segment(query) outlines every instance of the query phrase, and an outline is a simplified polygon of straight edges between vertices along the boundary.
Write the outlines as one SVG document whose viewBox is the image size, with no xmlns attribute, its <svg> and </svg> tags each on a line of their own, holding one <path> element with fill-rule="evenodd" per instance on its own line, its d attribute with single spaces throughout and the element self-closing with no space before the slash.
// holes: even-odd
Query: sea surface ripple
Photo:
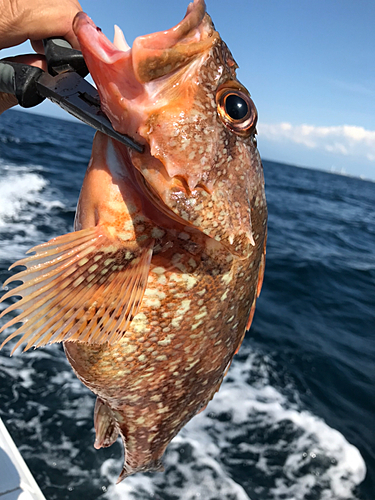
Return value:
<svg viewBox="0 0 375 500">
<path fill-rule="evenodd" d="M 194 418 L 171 443 L 165 457 L 165 473 L 135 475 L 115 486 L 122 462 L 122 446 L 118 442 L 109 449 L 95 450 L 93 420 L 94 397 L 74 376 L 60 346 L 56 345 L 9 357 L 11 344 L 0 351 L 0 414 L 48 500 L 136 499 L 141 500 L 373 500 L 375 488 L 374 377 L 375 333 L 375 184 L 358 179 L 264 161 L 269 217 L 269 232 L 265 280 L 253 323 L 221 389 L 205 411 Z M 10 110 L 0 118 L 0 282 L 12 274 L 6 269 L 31 247 L 72 229 L 75 207 L 90 154 L 93 132 L 85 125 Z"/>
</svg>

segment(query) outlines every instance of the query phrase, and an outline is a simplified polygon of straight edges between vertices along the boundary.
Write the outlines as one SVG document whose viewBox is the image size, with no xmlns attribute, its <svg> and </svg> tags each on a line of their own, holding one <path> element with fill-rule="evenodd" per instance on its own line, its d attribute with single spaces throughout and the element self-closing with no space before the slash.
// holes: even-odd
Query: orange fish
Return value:
<svg viewBox="0 0 375 500">
<path fill-rule="evenodd" d="M 181 23 L 169 30 L 137 38 L 130 49 L 121 31 L 116 27 L 114 43 L 110 42 L 84 13 L 79 13 L 74 22 L 74 29 L 91 74 L 97 85 L 103 109 L 117 131 L 127 134 L 145 146 L 142 155 L 98 132 L 95 136 L 91 158 L 78 203 L 74 232 L 53 239 L 30 250 L 35 254 L 15 263 L 27 268 L 6 281 L 22 280 L 23 284 L 5 294 L 2 299 L 21 295 L 21 300 L 7 308 L 3 315 L 19 308 L 23 311 L 0 330 L 20 322 L 24 323 L 2 343 L 22 334 L 14 349 L 26 342 L 26 349 L 63 341 L 67 357 L 79 379 L 97 395 L 94 417 L 97 448 L 110 446 L 121 435 L 125 449 L 125 463 L 118 481 L 136 472 L 162 469 L 161 458 L 169 442 L 190 419 L 207 405 L 221 385 L 223 378 L 251 323 L 264 272 L 267 213 L 262 166 L 255 140 L 257 112 L 247 90 L 236 78 L 236 62 L 214 27 L 202 0 L 194 0 Z"/>
</svg>

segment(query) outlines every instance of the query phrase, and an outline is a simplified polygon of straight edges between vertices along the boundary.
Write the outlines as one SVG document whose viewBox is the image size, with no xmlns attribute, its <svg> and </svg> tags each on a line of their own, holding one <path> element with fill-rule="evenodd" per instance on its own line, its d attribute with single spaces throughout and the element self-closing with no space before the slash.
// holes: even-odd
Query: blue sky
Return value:
<svg viewBox="0 0 375 500">
<path fill-rule="evenodd" d="M 375 40 L 375 0 L 313 0 L 206 0 L 207 8 L 219 32 L 228 45 L 240 67 L 237 75 L 250 91 L 259 113 L 259 149 L 264 158 L 309 167 L 346 172 L 352 175 L 375 179 L 375 66 L 374 62 Z M 81 6 L 108 37 L 113 38 L 113 24 L 118 24 L 124 32 L 130 45 L 136 36 L 169 28 L 181 20 L 188 4 L 188 0 L 114 0 L 105 2 L 98 0 L 81 0 Z M 55 105 L 44 105 L 34 108 L 34 112 L 66 117 Z M 21 48 L 1 51 L 0 56 L 30 51 L 25 44 Z"/>
</svg>

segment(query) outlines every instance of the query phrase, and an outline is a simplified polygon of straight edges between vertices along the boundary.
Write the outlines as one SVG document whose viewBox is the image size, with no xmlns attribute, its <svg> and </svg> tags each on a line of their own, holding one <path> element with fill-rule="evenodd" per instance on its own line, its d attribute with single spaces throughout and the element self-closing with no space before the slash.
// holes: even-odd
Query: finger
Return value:
<svg viewBox="0 0 375 500">
<path fill-rule="evenodd" d="M 83 11 L 78 1 L 74 0 L 61 0 L 58 2 L 51 2 L 51 0 L 38 0 L 38 4 L 42 3 L 44 8 L 30 8 L 28 15 L 29 33 L 28 38 L 35 43 L 38 53 L 43 53 L 40 41 L 45 38 L 56 37 L 61 37 L 65 39 L 71 44 L 73 48 L 79 49 L 79 44 L 72 27 L 74 17 L 78 12 Z M 31 0 L 31 4 L 35 3 L 35 0 Z"/>
<path fill-rule="evenodd" d="M 24 54 L 26 55 L 22 55 L 11 57 L 6 58 L 7 61 L 25 64 L 37 67 L 45 71 L 47 70 L 47 63 L 45 57 L 41 55 L 37 54 Z"/>
<path fill-rule="evenodd" d="M 31 45 L 33 49 L 34 49 L 36 53 L 45 55 L 44 54 L 44 49 L 43 42 L 40 40 L 30 40 Z"/>
<path fill-rule="evenodd" d="M 80 46 L 77 38 L 73 31 L 72 27 L 72 23 L 71 23 L 69 31 L 62 37 L 64 38 L 69 42 L 74 49 L 80 50 Z M 77 14 L 79 12 L 78 10 Z M 74 19 L 75 15 L 73 18 Z"/>
<path fill-rule="evenodd" d="M 20 44 L 28 39 L 33 40 L 40 40 L 51 37 L 63 37 L 75 48 L 79 48 L 78 41 L 72 30 L 72 23 L 75 16 L 82 9 L 78 1 L 74 0 L 61 0 L 57 1 L 45 0 L 26 0 L 15 2 L 6 1 L 5 3 L 0 0 L 0 8 L 1 12 L 0 19 L 0 49 Z M 14 5 L 12 9 L 8 8 L 7 12 L 6 7 L 10 4 Z"/>
<path fill-rule="evenodd" d="M 18 102 L 15 96 L 10 94 L 0 92 L 0 115 L 5 111 L 18 104 Z"/>
</svg>

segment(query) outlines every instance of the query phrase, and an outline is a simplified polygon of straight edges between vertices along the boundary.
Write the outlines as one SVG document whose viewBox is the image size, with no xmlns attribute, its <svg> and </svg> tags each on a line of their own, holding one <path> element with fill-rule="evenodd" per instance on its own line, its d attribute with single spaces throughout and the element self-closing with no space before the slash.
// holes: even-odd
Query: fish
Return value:
<svg viewBox="0 0 375 500">
<path fill-rule="evenodd" d="M 169 30 L 137 37 L 131 48 L 117 26 L 113 44 L 84 12 L 77 13 L 73 26 L 86 62 L 99 93 L 102 109 L 118 132 L 129 135 L 143 146 L 145 152 L 139 153 L 98 132 L 94 138 L 91 157 L 79 197 L 73 231 L 31 248 L 29 256 L 11 265 L 27 267 L 4 282 L 22 281 L 21 285 L 8 291 L 2 298 L 21 296 L 0 315 L 22 310 L 1 328 L 0 333 L 18 323 L 22 323 L 1 345 L 21 335 L 12 352 L 24 343 L 27 349 L 62 342 L 68 360 L 77 376 L 97 397 L 94 410 L 95 448 L 111 446 L 120 436 L 124 445 L 124 462 L 119 481 L 134 473 L 163 470 L 162 457 L 168 444 L 187 422 L 206 407 L 217 391 L 251 324 L 264 275 L 267 226 L 267 211 L 263 171 L 256 140 L 257 111 L 248 91 L 236 77 L 237 63 L 212 23 L 203 0 L 193 0 L 180 24 Z"/>
</svg>

